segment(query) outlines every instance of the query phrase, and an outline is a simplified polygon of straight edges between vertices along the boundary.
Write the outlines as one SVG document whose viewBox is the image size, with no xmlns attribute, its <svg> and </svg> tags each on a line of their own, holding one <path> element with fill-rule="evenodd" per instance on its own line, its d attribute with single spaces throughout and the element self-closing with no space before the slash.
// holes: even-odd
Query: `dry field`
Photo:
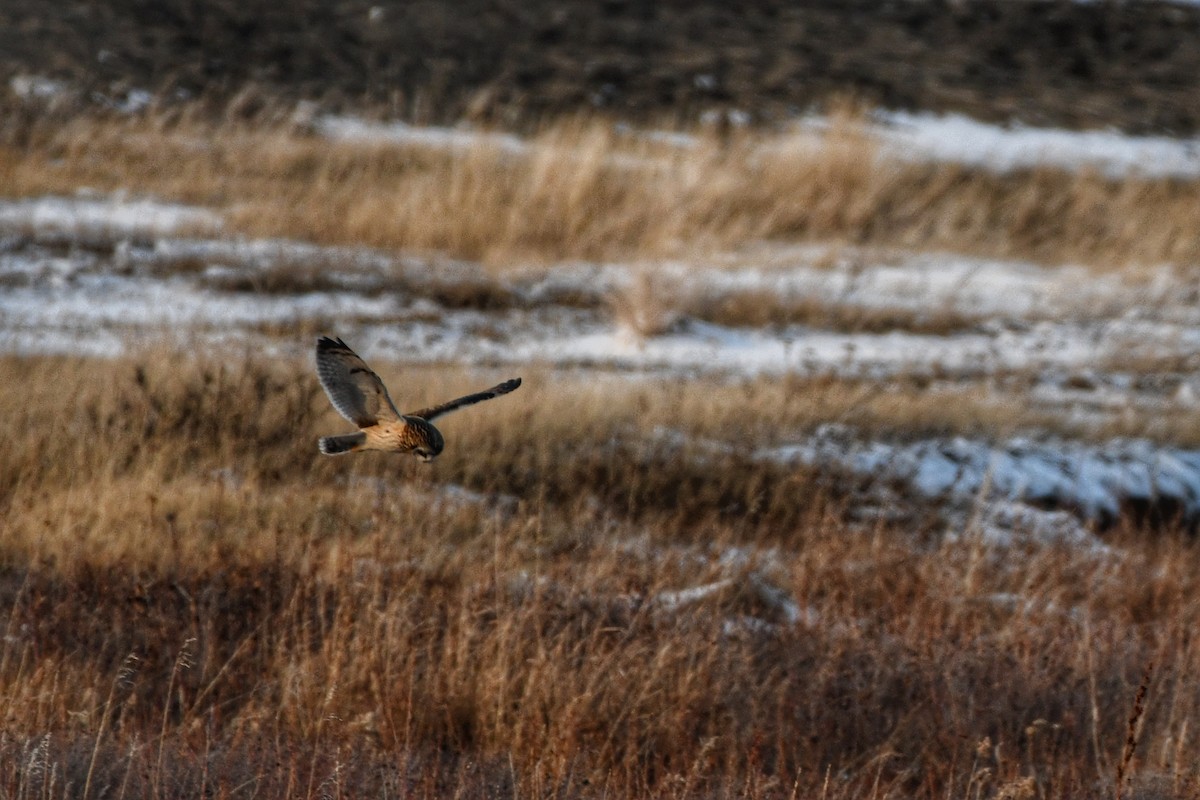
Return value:
<svg viewBox="0 0 1200 800">
<path fill-rule="evenodd" d="M 721 251 L 764 240 L 841 242 L 1114 267 L 1196 263 L 1200 256 L 1200 181 L 1132 176 L 1116 179 L 1093 170 L 1027 169 L 1002 174 L 946 163 L 915 164 L 881 156 L 853 110 L 840 114 L 824 136 L 699 130 L 687 146 L 588 119 L 548 124 L 517 151 L 500 139 L 477 138 L 468 148 L 422 144 L 333 142 L 287 120 L 282 111 L 265 112 L 253 122 L 216 122 L 176 111 L 130 117 L 10 120 L 0 147 L 0 189 L 5 197 L 73 193 L 83 187 L 102 192 L 124 191 L 208 207 L 224 212 L 235 233 L 444 253 L 499 265 L 539 260 L 684 257 Z"/>
<path fill-rule="evenodd" d="M 528 367 L 372 362 L 412 407 L 522 373 L 520 392 L 446 421 L 447 450 L 434 466 L 394 457 L 320 458 L 315 438 L 344 430 L 297 347 L 318 332 L 425 325 L 404 307 L 356 320 L 314 316 L 244 324 L 224 349 L 197 335 L 193 349 L 130 347 L 114 358 L 0 355 L 0 798 L 566 797 L 963 798 L 1195 797 L 1200 550 L 1171 524 L 1150 534 L 1125 517 L 1086 547 L 1021 538 L 1002 545 L 984 535 L 984 508 L 956 528 L 910 482 L 880 487 L 842 466 L 759 457 L 831 423 L 891 442 L 958 435 L 996 440 L 1033 431 L 1098 442 L 1125 435 L 1180 447 L 1200 444 L 1190 385 L 1186 297 L 1138 318 L 1138 297 L 1074 312 L 1083 335 L 1179 341 L 1178 351 L 1109 353 L 1087 370 L 1032 360 L 869 374 L 651 374 L 546 361 Z M 430 318 L 521 305 L 520 270 L 582 259 L 620 258 L 649 266 L 639 279 L 607 294 L 570 287 L 548 302 L 660 340 L 681 317 L 725 325 L 947 336 L 988 325 L 1004 334 L 1052 327 L 1041 310 L 989 318 L 961 309 L 880 308 L 699 286 L 653 271 L 669 259 L 744 258 L 765 241 L 966 253 L 1095 266 L 1097 278 L 1154 284 L 1163 263 L 1191 270 L 1200 260 L 1200 182 L 1042 168 L 1006 173 L 885 158 L 849 112 L 818 139 L 760 131 L 691 131 L 686 143 L 589 120 L 556 122 L 521 142 L 477 136 L 470 145 L 334 141 L 281 114 L 248 122 L 231 111 L 225 123 L 181 113 L 6 121 L 0 149 L 0 194 L 7 198 L 122 192 L 218 210 L 229 238 L 273 237 L 436 256 L 450 277 L 405 287 L 398 271 L 352 296 L 413 295 Z M 295 302 L 303 294 L 333 295 L 329 255 L 242 271 L 155 250 L 162 241 L 92 240 L 30 228 L 2 240 L 17 265 L 0 291 L 49 289 L 174 276 L 209 281 L 187 298 Z M 1080 414 L 1072 395 L 1141 395 L 1102 413 Z M 474 283 L 456 283 L 448 256 L 485 262 Z M 88 250 L 77 273 L 52 273 L 57 256 Z M 1052 384 L 1059 406 L 1029 399 Z"/>
<path fill-rule="evenodd" d="M 754 440 L 754 421 L 791 409 L 791 423 L 805 425 L 804 402 L 737 386 L 685 403 L 683 390 L 633 383 L 613 399 L 580 378 L 531 374 L 518 394 L 447 422 L 448 452 L 432 467 L 400 458 L 321 459 L 314 437 L 340 429 L 305 361 L 224 363 L 160 352 L 111 361 L 39 357 L 0 360 L 0 593 L 4 633 L 0 646 L 0 797 L 122 797 L 1144 797 L 1194 797 L 1198 591 L 1200 555 L 1184 540 L 1116 532 L 1109 552 L 1049 547 L 997 551 L 968 537 L 951 544 L 921 533 L 921 520 L 857 520 L 853 489 L 823 476 L 710 451 L 666 450 L 647 434 L 668 418 L 686 430 Z M 408 367 L 402 373 L 414 400 L 431 399 L 494 375 Z"/>
</svg>

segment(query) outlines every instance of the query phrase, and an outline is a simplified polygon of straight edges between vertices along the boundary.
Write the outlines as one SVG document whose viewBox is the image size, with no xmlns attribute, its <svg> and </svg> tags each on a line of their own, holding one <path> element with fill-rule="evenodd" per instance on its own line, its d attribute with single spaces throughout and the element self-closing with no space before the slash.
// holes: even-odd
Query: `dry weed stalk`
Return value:
<svg viewBox="0 0 1200 800">
<path fill-rule="evenodd" d="M 1148 662 L 1145 668 L 1135 697 L 1126 728 L 1126 735 L 1121 757 L 1117 764 L 1115 780 L 1115 793 L 1117 800 L 1121 800 L 1123 792 L 1132 776 L 1131 768 L 1142 731 L 1142 724 L 1146 697 L 1154 667 L 1154 662 Z"/>
</svg>

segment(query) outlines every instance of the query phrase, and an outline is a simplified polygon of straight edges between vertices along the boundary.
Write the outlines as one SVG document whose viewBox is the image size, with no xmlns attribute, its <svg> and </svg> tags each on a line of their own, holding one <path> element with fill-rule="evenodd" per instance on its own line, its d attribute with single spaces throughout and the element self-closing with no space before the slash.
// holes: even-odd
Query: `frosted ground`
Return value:
<svg viewBox="0 0 1200 800">
<path fill-rule="evenodd" d="M 1200 314 L 1192 278 L 1165 267 L 1130 277 L 1074 265 L 1042 266 L 937 253 L 769 244 L 695 263 L 563 264 L 496 271 L 450 259 L 230 237 L 219 213 L 141 198 L 82 195 L 0 202 L 0 351 L 108 356 L 165 340 L 199 350 L 306 352 L 317 331 L 343 336 L 369 358 L 394 363 L 451 363 L 469 366 L 533 365 L 611 380 L 735 381 L 755 377 L 830 375 L 876 381 L 885 393 L 897 379 L 922 378 L 934 393 L 944 386 L 983 385 L 1021 374 L 1027 404 L 1066 421 L 1102 424 L 1131 413 L 1191 413 L 1200 402 L 1200 380 L 1192 374 L 1200 347 Z M 1086 443 L 1032 432 L 1008 440 L 890 437 L 871 441 L 843 424 L 756 445 L 753 458 L 839 470 L 876 484 L 880 508 L 902 486 L 908 496 L 939 507 L 948 536 L 979 536 L 995 546 L 1067 544 L 1105 550 L 1094 535 L 1132 509 L 1200 520 L 1200 452 L 1162 442 L 1115 440 Z M 1200 175 L 1197 142 L 985 126 L 964 118 L 880 114 L 872 130 L 898 157 L 960 161 L 1001 171 L 1041 163 L 1122 174 L 1132 171 L 1187 177 Z M 317 125 L 330 138 L 374 138 L 436 148 L 469 146 L 477 133 L 329 119 Z M 735 296 L 775 303 L 796 321 L 754 326 L 706 318 L 703 310 Z M 878 313 L 896 321 L 884 330 L 806 322 L 801 311 L 815 307 L 852 319 Z M 820 120 L 797 125 L 796 146 L 802 146 Z M 517 152 L 525 144 L 506 135 L 495 144 Z M 676 447 L 674 431 L 661 431 L 661 447 Z M 480 294 L 492 299 L 485 304 L 460 300 Z"/>
</svg>

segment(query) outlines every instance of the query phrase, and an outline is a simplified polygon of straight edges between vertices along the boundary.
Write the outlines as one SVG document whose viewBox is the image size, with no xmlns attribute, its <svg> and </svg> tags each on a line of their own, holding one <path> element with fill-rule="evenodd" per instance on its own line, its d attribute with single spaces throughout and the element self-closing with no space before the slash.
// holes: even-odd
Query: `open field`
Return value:
<svg viewBox="0 0 1200 800">
<path fill-rule="evenodd" d="M 126 359 L 30 358 L 0 361 L 3 641 L 0 645 L 0 704 L 5 718 L 0 788 L 9 797 L 394 796 L 1109 797 L 1120 774 L 1126 797 L 1184 797 L 1195 790 L 1193 730 L 1200 699 L 1189 677 L 1196 668 L 1197 552 L 1181 539 L 1117 533 L 1102 550 L 1036 543 L 1003 547 L 971 533 L 946 541 L 912 517 L 900 523 L 855 515 L 855 491 L 824 472 L 754 462 L 739 454 L 655 446 L 659 389 L 634 385 L 607 402 L 567 377 L 530 375 L 519 393 L 446 423 L 450 447 L 433 467 L 402 459 L 316 460 L 314 437 L 340 429 L 305 361 L 190 362 L 160 351 Z M 380 365 L 385 376 L 416 403 L 501 374 Z M 729 396 L 717 395 L 674 411 L 681 427 L 712 431 L 744 413 Z"/>
<path fill-rule="evenodd" d="M 925 121 L 854 110 L 771 129 L 644 130 L 589 116 L 546 123 L 532 133 L 375 123 L 276 105 L 252 115 L 237 106 L 8 119 L 0 156 L 0 798 L 336 797 L 1185 798 L 1200 794 L 1195 740 L 1200 504 L 1200 320 L 1195 283 L 1200 257 L 1200 163 L 1194 142 L 968 127 L 995 148 L 948 158 Z M 316 437 L 348 430 L 321 392 L 310 359 L 315 334 L 342 336 L 378 369 L 405 410 L 521 375 L 519 391 L 446 420 L 447 450 L 433 465 L 379 456 L 321 458 Z"/>
</svg>

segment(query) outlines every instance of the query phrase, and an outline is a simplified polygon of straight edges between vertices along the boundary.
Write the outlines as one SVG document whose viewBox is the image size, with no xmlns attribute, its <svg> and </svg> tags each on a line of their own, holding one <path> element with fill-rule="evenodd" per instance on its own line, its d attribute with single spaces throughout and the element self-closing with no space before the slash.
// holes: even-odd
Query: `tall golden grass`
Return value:
<svg viewBox="0 0 1200 800">
<path fill-rule="evenodd" d="M 1123 797 L 1184 797 L 1195 791 L 1196 668 L 1200 553 L 1178 537 L 1119 536 L 1110 555 L 1051 548 L 997 552 L 969 535 L 957 544 L 922 535 L 919 521 L 855 523 L 852 489 L 822 474 L 753 462 L 742 450 L 661 445 L 650 433 L 669 416 L 680 429 L 754 440 L 756 412 L 791 404 L 755 386 L 728 387 L 682 403 L 687 388 L 620 382 L 592 391 L 531 373 L 517 396 L 447 420 L 448 450 L 434 466 L 390 457 L 327 459 L 315 454 L 315 436 L 340 428 L 306 363 L 285 360 L 207 361 L 153 353 L 111 361 L 7 357 L 0 362 L 0 788 L 5 797 L 826 797 L 1110 797 L 1119 778 Z M 408 367 L 406 397 L 418 404 L 488 376 Z M 1136 697 L 1137 751 L 1126 745 Z M 779 597 L 795 601 L 799 618 L 790 622 Z"/>
<path fill-rule="evenodd" d="M 25 125 L 0 147 L 0 193 L 11 197 L 51 192 L 70 193 L 85 185 L 101 191 L 128 190 L 221 209 L 237 232 L 255 236 L 288 236 L 323 242 L 435 250 L 499 265 L 532 259 L 663 257 L 733 247 L 763 239 L 836 241 L 1114 266 L 1200 261 L 1200 181 L 1138 177 L 1112 179 L 1093 171 L 1072 172 L 1048 167 L 1002 174 L 957 165 L 907 163 L 882 154 L 854 114 L 842 114 L 816 143 L 810 135 L 743 132 L 728 137 L 698 129 L 690 147 L 681 147 L 594 119 L 549 122 L 518 153 L 485 140 L 467 148 L 331 141 L 290 125 L 200 121 L 185 114 L 116 119 L 77 118 Z"/>
</svg>

